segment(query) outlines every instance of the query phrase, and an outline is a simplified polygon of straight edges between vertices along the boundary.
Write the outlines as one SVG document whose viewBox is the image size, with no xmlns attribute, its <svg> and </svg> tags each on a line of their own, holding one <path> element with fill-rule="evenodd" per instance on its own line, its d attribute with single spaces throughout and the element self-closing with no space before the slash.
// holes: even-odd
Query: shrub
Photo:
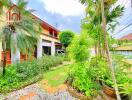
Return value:
<svg viewBox="0 0 132 100">
<path fill-rule="evenodd" d="M 37 81 L 41 78 L 42 78 L 43 72 L 44 72 L 50 69 L 50 68 L 59 64 L 62 63 L 63 59 L 64 58 L 59 56 L 59 57 L 58 57 L 47 56 L 43 57 L 39 59 L 35 59 L 31 61 L 27 61 L 20 63 L 18 63 L 14 65 L 10 65 L 7 67 L 6 68 L 6 72 L 4 76 L 2 77 L 0 77 L 0 93 L 6 93 L 13 90 L 18 89 L 24 86 L 28 85 Z"/>
<path fill-rule="evenodd" d="M 60 41 L 65 48 L 68 47 L 68 46 L 71 42 L 73 38 L 75 33 L 69 30 L 64 31 L 60 32 L 59 37 Z"/>
<path fill-rule="evenodd" d="M 86 63 L 82 62 L 84 63 L 78 63 L 74 64 L 72 70 L 70 74 L 70 76 L 73 76 L 73 81 L 72 86 L 79 91 L 85 93 L 86 96 L 93 96 L 97 95 L 97 91 L 100 89 L 100 85 L 96 82 L 93 71 L 90 67 L 88 63 L 84 62 Z"/>
<path fill-rule="evenodd" d="M 37 75 L 42 73 L 42 71 L 39 64 L 38 60 L 34 60 L 31 62 L 26 62 L 28 61 L 21 63 L 17 63 L 19 64 L 14 65 L 16 69 L 17 73 L 17 76 L 22 80 L 24 80 L 30 77 L 31 78 Z"/>
<path fill-rule="evenodd" d="M 3 73 L 3 68 L 2 67 L 0 67 L 0 77 L 2 76 Z M 1 65 L 0 65 L 1 66 Z"/>
<path fill-rule="evenodd" d="M 73 41 L 72 42 L 72 43 L 68 49 L 69 53 L 70 53 L 70 57 L 75 61 L 75 63 L 72 67 L 71 71 L 69 75 L 69 79 L 73 78 L 72 79 L 72 86 L 76 89 L 82 93 L 83 93 L 87 96 L 95 96 L 97 94 L 97 90 L 98 91 L 100 86 L 96 83 L 95 73 L 93 68 L 91 68 L 89 62 L 88 63 L 90 56 L 90 49 L 89 49 L 92 44 L 92 41 L 86 33 L 82 33 L 81 36 L 79 36 L 75 37 Z"/>
<path fill-rule="evenodd" d="M 60 64 L 62 64 L 63 60 L 64 62 L 64 57 L 62 56 L 48 56 L 46 55 L 38 60 L 39 64 L 39 65 L 42 69 L 44 71 L 49 70 L 51 67 L 56 66 Z"/>
<path fill-rule="evenodd" d="M 107 61 L 105 57 L 93 57 L 92 59 L 91 57 L 90 64 L 91 68 L 93 69 L 95 73 L 94 74 L 97 80 L 103 80 L 108 78 L 111 77 L 110 71 L 108 65 Z M 98 59 L 97 60 L 97 58 L 98 58 Z"/>
<path fill-rule="evenodd" d="M 115 74 L 117 82 L 119 88 L 119 92 L 122 93 L 129 95 L 131 94 L 132 90 L 131 86 L 132 82 L 132 79 L 130 77 L 128 72 L 126 72 L 127 65 L 126 67 L 125 64 L 124 65 L 121 59 L 122 59 L 122 56 L 118 55 L 114 55 L 116 56 L 113 56 L 113 62 L 114 60 L 113 64 L 115 69 Z M 111 87 L 114 87 L 114 84 L 111 76 L 111 72 L 110 71 L 107 63 L 105 58 L 99 58 L 97 62 L 96 59 L 98 57 L 94 57 L 94 59 L 93 57 L 90 63 L 91 68 L 94 68 L 95 72 L 95 74 L 93 75 L 95 75 L 97 79 L 101 80 L 107 85 Z"/>
<path fill-rule="evenodd" d="M 90 48 L 92 43 L 92 39 L 90 38 L 89 37 L 86 33 L 82 33 L 81 36 L 77 36 L 73 39 L 72 43 L 68 48 L 69 57 L 71 58 L 76 62 L 80 62 L 88 60 L 88 59 L 90 56 L 90 51 L 89 53 L 90 49 L 88 48 Z"/>
</svg>

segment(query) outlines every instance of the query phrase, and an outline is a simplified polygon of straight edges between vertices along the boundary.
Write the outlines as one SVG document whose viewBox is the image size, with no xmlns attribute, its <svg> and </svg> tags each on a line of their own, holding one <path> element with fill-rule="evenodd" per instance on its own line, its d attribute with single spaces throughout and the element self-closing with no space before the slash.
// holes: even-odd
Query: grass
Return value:
<svg viewBox="0 0 132 100">
<path fill-rule="evenodd" d="M 48 72 L 44 73 L 44 80 L 47 80 L 49 86 L 54 87 L 56 87 L 62 84 L 64 84 L 65 81 L 68 76 L 69 66 L 67 65 L 63 65 L 59 67 L 57 67 Z"/>
</svg>

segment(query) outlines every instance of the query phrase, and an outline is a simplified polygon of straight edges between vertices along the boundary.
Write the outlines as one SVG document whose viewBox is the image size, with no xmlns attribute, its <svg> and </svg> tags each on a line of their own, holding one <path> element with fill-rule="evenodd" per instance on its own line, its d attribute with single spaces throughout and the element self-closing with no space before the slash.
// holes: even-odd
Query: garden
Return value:
<svg viewBox="0 0 132 100">
<path fill-rule="evenodd" d="M 35 59 L 32 61 L 27 61 L 25 62 L 12 65 L 8 65 L 6 68 L 6 72 L 5 75 L 0 77 L 0 93 L 6 93 L 17 90 L 34 83 L 42 79 L 43 75 L 43 73 L 46 73 L 49 69 L 50 71 L 51 67 L 56 66 L 60 64 L 64 61 L 64 58 L 62 57 L 54 57 L 46 56 L 39 59 Z"/>
<path fill-rule="evenodd" d="M 3 66 L 4 72 L 0 79 L 0 93 L 4 94 L 18 90 L 35 83 L 39 83 L 40 87 L 46 89 L 50 87 L 50 92 L 57 92 L 56 88 L 58 89 L 65 88 L 72 96 L 82 100 L 90 100 L 97 99 L 99 95 L 106 95 L 112 98 L 111 100 L 132 100 L 132 74 L 131 67 L 132 69 L 132 64 L 125 62 L 126 57 L 122 56 L 124 55 L 114 53 L 114 49 L 112 45 L 118 42 L 118 40 L 116 40 L 109 35 L 111 29 L 113 31 L 118 23 L 117 19 L 122 15 L 124 11 L 124 7 L 120 5 L 116 5 L 113 9 L 111 9 L 113 5 L 118 1 L 116 0 L 80 0 L 81 3 L 86 6 L 86 14 L 85 18 L 81 22 L 81 32 L 78 36 L 73 32 L 69 30 L 63 31 L 60 32 L 59 37 L 61 43 L 65 51 L 64 55 L 49 56 L 45 55 L 42 58 L 25 61 L 21 63 L 17 62 L 17 63 L 11 65 L 7 65 L 3 61 Z M 23 47 L 27 48 L 31 48 L 35 44 L 38 39 L 38 34 L 37 36 L 33 34 L 37 31 L 33 30 L 34 32 L 30 34 L 32 36 L 26 38 L 25 42 L 17 41 L 20 45 L 19 47 L 21 51 L 27 51 Z M 5 44 L 12 41 L 8 39 L 13 37 L 6 37 L 10 34 L 11 35 L 16 30 L 13 30 L 6 35 L 1 35 L 5 38 L 2 40 L 3 46 L 3 50 L 6 50 L 6 48 L 11 48 L 11 44 L 5 48 Z M 17 24 L 13 26 L 7 26 L 6 29 L 12 27 L 21 28 L 16 26 L 19 24 Z M 18 39 L 22 40 L 26 37 L 23 35 Z M 69 64 L 63 65 L 66 60 Z M 51 87 L 56 89 L 51 91 Z M 29 24 L 27 26 L 33 29 Z M 26 4 L 22 3 L 22 7 Z M 25 26 L 24 29 L 20 31 L 25 31 Z M 34 40 L 31 43 L 31 38 Z M 26 31 L 30 31 L 27 28 Z M 94 54 L 92 50 L 94 50 Z M 122 44 L 124 43 L 119 43 Z"/>
</svg>

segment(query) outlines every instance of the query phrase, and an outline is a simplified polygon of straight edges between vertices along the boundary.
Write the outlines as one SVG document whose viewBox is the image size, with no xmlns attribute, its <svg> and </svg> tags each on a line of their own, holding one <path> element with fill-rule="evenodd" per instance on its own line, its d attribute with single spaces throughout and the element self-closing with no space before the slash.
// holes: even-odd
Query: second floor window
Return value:
<svg viewBox="0 0 132 100">
<path fill-rule="evenodd" d="M 51 32 L 50 30 L 49 35 L 53 37 L 57 37 L 58 36 L 56 32 L 52 31 Z"/>
<path fill-rule="evenodd" d="M 50 31 L 49 34 L 50 36 L 54 36 L 53 33 L 53 31 Z"/>
</svg>

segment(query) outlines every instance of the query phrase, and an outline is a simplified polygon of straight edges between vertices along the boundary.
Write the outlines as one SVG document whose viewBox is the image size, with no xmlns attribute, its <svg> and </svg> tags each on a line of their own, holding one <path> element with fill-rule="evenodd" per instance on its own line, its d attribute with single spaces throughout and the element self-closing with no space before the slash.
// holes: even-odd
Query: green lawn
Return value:
<svg viewBox="0 0 132 100">
<path fill-rule="evenodd" d="M 57 67 L 48 72 L 44 73 L 44 80 L 47 80 L 48 81 L 48 85 L 53 86 L 51 87 L 56 87 L 64 83 L 66 79 L 68 76 L 68 72 L 70 68 L 69 69 L 69 65 L 62 65 L 64 66 Z"/>
</svg>

